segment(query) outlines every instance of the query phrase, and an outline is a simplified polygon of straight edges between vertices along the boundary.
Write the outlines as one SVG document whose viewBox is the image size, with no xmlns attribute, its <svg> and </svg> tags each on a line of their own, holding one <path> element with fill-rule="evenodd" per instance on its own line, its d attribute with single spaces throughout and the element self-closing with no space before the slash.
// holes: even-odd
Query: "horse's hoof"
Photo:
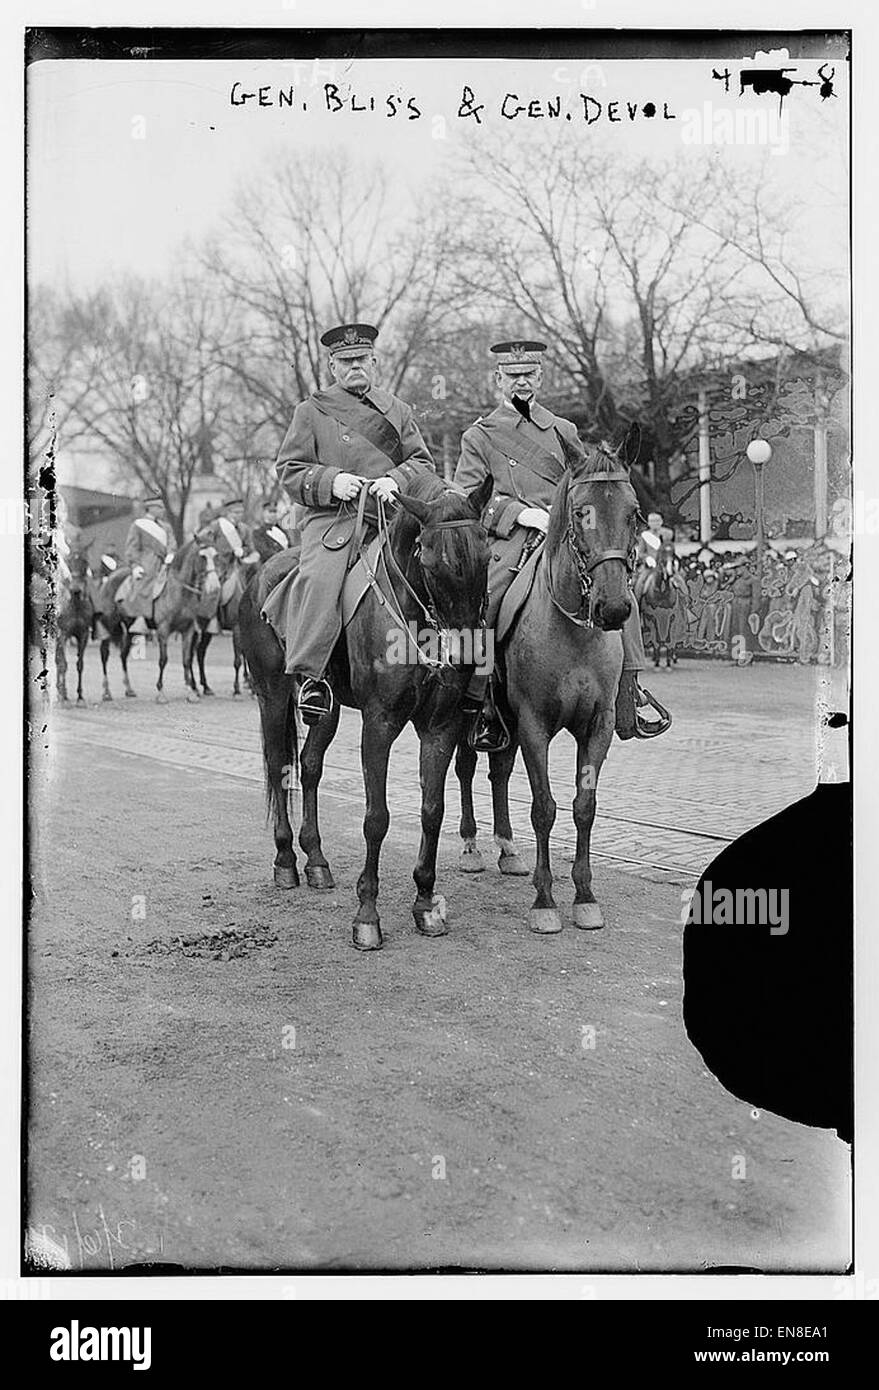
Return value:
<svg viewBox="0 0 879 1390">
<path fill-rule="evenodd" d="M 200 702 L 200 697 L 198 692 L 190 690 L 185 696 L 186 702 L 191 704 Z"/>
<path fill-rule="evenodd" d="M 296 866 L 289 866 L 275 865 L 273 868 L 273 876 L 275 885 L 283 889 L 291 889 L 300 887 L 300 881 L 298 872 Z"/>
<path fill-rule="evenodd" d="M 240 689 L 233 689 L 232 693 L 233 697 L 240 697 L 241 693 Z"/>
<path fill-rule="evenodd" d="M 133 689 L 125 689 L 125 698 L 137 698 L 137 692 Z"/>
<path fill-rule="evenodd" d="M 306 865 L 305 873 L 308 886 L 314 889 L 327 890 L 335 888 L 335 882 L 329 867 L 317 865 L 312 866 Z"/>
<path fill-rule="evenodd" d="M 353 924 L 352 944 L 358 951 L 372 951 L 382 949 L 383 942 L 379 921 L 372 923 L 355 920 Z"/>
<path fill-rule="evenodd" d="M 446 920 L 446 901 L 442 895 L 434 895 L 431 906 L 427 908 L 416 906 L 412 909 L 417 930 L 425 936 L 434 937 L 442 936 L 448 933 L 448 928 Z"/>
<path fill-rule="evenodd" d="M 86 700 L 82 696 L 78 696 L 76 701 L 77 707 L 81 707 L 87 704 Z"/>
<path fill-rule="evenodd" d="M 110 691 L 104 691 L 102 695 L 102 701 L 106 702 L 110 702 L 114 699 Z"/>
<path fill-rule="evenodd" d="M 481 853 L 477 848 L 463 850 L 459 858 L 458 865 L 459 870 L 466 873 L 481 873 L 485 871 L 485 863 Z"/>
<path fill-rule="evenodd" d="M 573 904 L 573 922 L 576 927 L 586 930 L 597 930 L 603 928 L 605 924 L 601 907 L 597 902 L 585 902 Z"/>
<path fill-rule="evenodd" d="M 528 876 L 532 871 L 518 853 L 502 853 L 499 857 L 498 863 L 501 874 L 513 876 Z"/>
<path fill-rule="evenodd" d="M 532 932 L 539 934 L 556 934 L 561 932 L 563 924 L 559 910 L 555 908 L 531 908 L 529 915 L 529 925 Z"/>
<path fill-rule="evenodd" d="M 205 696 L 214 696 L 215 692 L 208 686 L 204 686 L 201 693 Z M 199 692 L 194 692 L 197 694 Z"/>
<path fill-rule="evenodd" d="M 155 702 L 161 704 L 168 704 L 168 697 L 162 692 L 158 692 L 155 698 Z"/>
</svg>

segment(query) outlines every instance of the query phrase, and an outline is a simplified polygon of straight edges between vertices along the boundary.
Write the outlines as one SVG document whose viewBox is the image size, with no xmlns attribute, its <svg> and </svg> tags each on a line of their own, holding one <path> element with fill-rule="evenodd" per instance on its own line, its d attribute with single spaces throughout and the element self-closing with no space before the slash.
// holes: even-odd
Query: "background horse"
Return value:
<svg viewBox="0 0 879 1390">
<path fill-rule="evenodd" d="M 237 696 L 241 695 L 240 674 L 243 661 L 239 619 L 239 610 L 242 593 L 235 591 L 228 602 L 219 602 L 215 612 L 208 616 L 198 615 L 198 630 L 195 651 L 202 695 L 211 696 L 215 693 L 208 683 L 205 668 L 206 654 L 214 633 L 209 629 L 214 616 L 221 631 L 230 631 L 232 638 L 234 678 L 232 695 Z M 213 553 L 206 552 L 206 561 L 210 566 L 215 558 Z M 244 680 L 250 684 L 246 663 L 244 663 Z M 218 575 L 218 579 L 221 584 L 226 576 Z"/>
<path fill-rule="evenodd" d="M 75 640 L 77 651 L 77 704 L 85 704 L 82 688 L 84 656 L 91 632 L 94 610 L 89 588 L 90 570 L 86 552 L 71 552 L 67 562 L 70 577 L 59 586 L 59 604 L 56 646 L 56 668 L 57 688 L 59 700 L 64 703 L 68 702 L 66 679 L 68 666 L 65 646 L 69 640 Z"/>
<path fill-rule="evenodd" d="M 199 698 L 192 668 L 195 643 L 198 635 L 196 615 L 205 577 L 210 569 L 210 561 L 196 541 L 191 541 L 180 548 L 168 570 L 165 586 L 153 605 L 152 615 L 147 624 L 156 631 L 159 655 L 156 702 L 168 703 L 163 688 L 163 677 L 168 658 L 168 640 L 173 632 L 181 635 L 184 680 L 187 687 L 186 700 L 191 702 Z M 112 601 L 101 615 L 101 622 L 119 643 L 126 684 L 126 695 L 133 695 L 127 675 L 127 660 L 131 645 L 130 627 L 135 618 L 118 607 L 114 592 Z M 106 678 L 105 645 L 102 640 L 101 649 L 105 680 L 105 698 L 111 698 Z M 106 647 L 109 652 L 109 639 Z"/>
<path fill-rule="evenodd" d="M 654 666 L 659 667 L 663 653 L 668 667 L 676 660 L 675 648 L 674 623 L 679 604 L 679 592 L 672 582 L 676 561 L 674 544 L 666 541 L 660 547 L 656 554 L 654 566 L 645 564 L 636 582 L 635 591 L 639 601 L 645 649 L 652 651 Z"/>
<path fill-rule="evenodd" d="M 128 567 L 121 566 L 105 579 L 98 590 L 95 619 L 95 632 L 100 644 L 99 648 L 102 667 L 102 699 L 109 702 L 113 699 L 108 676 L 108 661 L 111 643 L 118 648 L 122 668 L 125 697 L 136 698 L 136 692 L 132 687 L 128 673 L 128 661 L 133 641 L 130 629 L 133 619 L 123 614 L 116 602 L 116 591 L 131 572 Z"/>
<path fill-rule="evenodd" d="M 595 815 L 598 777 L 614 733 L 616 695 L 622 667 L 622 642 L 619 633 L 630 612 L 629 583 L 639 504 L 625 465 L 604 447 L 586 451 L 559 435 L 568 467 L 556 490 L 545 540 L 531 591 L 502 644 L 496 643 L 506 676 L 500 693 L 511 734 L 510 748 L 490 755 L 495 837 L 500 849 L 503 872 L 525 872 L 515 851 L 509 814 L 508 786 L 518 743 L 522 748 L 532 794 L 531 818 L 536 838 L 535 900 L 530 912 L 530 929 L 546 935 L 562 930 L 561 916 L 553 897 L 549 841 L 557 810 L 549 779 L 548 758 L 550 743 L 563 728 L 576 737 L 574 819 L 578 839 L 572 873 L 575 889 L 573 924 L 586 930 L 603 927 L 603 915 L 591 889 L 590 838 Z M 466 844 L 460 867 L 473 870 L 483 867 L 475 845 L 477 830 L 472 803 L 472 782 L 478 755 L 462 740 L 455 763 L 462 794 L 461 836 Z"/>
<path fill-rule="evenodd" d="M 490 478 L 468 497 L 426 474 L 415 479 L 385 531 L 385 548 L 374 579 L 335 647 L 328 673 L 336 698 L 333 711 L 310 727 L 300 759 L 303 811 L 298 843 L 307 857 L 306 878 L 311 887 L 330 888 L 335 885 L 320 842 L 317 798 L 324 757 L 338 726 L 339 702 L 362 711 L 361 758 L 366 797 L 364 828 L 366 860 L 356 888 L 360 904 L 353 923 L 353 945 L 360 950 L 380 949 L 382 937 L 377 906 L 379 853 L 388 828 L 387 773 L 391 746 L 410 720 L 420 740 L 421 815 L 422 837 L 413 877 L 418 891 L 412 910 L 417 929 L 427 936 L 445 935 L 445 902 L 434 895 L 437 847 L 444 811 L 444 781 L 461 730 L 460 702 L 473 669 L 460 663 L 463 634 L 481 632 L 487 582 L 488 544 L 479 519 L 492 487 Z M 291 567 L 285 553 L 265 565 L 262 582 L 252 580 L 240 604 L 242 645 L 260 707 L 267 796 L 274 823 L 276 883 L 285 888 L 297 887 L 299 879 L 288 811 L 288 789 L 297 764 L 296 680 L 284 672 L 284 652 L 272 628 L 260 617 L 260 607 L 272 579 Z M 409 641 L 410 623 L 416 632 L 432 634 L 443 655 L 435 657 Z"/>
</svg>

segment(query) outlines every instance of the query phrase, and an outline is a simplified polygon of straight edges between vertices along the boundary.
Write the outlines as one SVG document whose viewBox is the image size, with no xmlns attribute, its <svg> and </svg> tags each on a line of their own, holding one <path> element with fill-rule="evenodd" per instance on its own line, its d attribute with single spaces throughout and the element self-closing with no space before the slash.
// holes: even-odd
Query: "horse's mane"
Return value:
<svg viewBox="0 0 879 1390">
<path fill-rule="evenodd" d="M 415 475 L 405 490 L 406 495 L 418 501 L 436 504 L 436 521 L 456 520 L 473 517 L 473 512 L 468 497 L 463 490 L 447 482 L 434 473 L 423 472 Z M 477 547 L 483 542 L 479 528 L 470 527 L 448 533 L 443 552 L 443 560 L 456 577 L 464 579 L 471 573 Z M 391 542 L 397 555 L 409 561 L 420 525 L 419 519 L 399 506 L 390 527 Z"/>
<path fill-rule="evenodd" d="M 619 451 L 615 451 L 606 441 L 596 444 L 591 443 L 585 444 L 578 439 L 573 441 L 560 434 L 558 436 L 563 446 L 567 467 L 573 481 L 587 480 L 596 474 L 606 472 L 630 472 Z"/>
<path fill-rule="evenodd" d="M 199 547 L 198 542 L 193 539 L 184 543 L 177 551 L 171 565 L 171 569 L 183 578 L 190 577 L 196 561 Z"/>
<path fill-rule="evenodd" d="M 547 532 L 547 549 L 552 549 L 560 542 L 567 527 L 568 515 L 568 493 L 572 484 L 588 481 L 593 477 L 605 473 L 629 472 L 625 462 L 605 441 L 600 444 L 584 444 L 578 439 L 574 441 L 557 431 L 557 435 L 562 445 L 566 466 L 566 471 L 559 483 L 550 510 L 550 520 Z"/>
</svg>

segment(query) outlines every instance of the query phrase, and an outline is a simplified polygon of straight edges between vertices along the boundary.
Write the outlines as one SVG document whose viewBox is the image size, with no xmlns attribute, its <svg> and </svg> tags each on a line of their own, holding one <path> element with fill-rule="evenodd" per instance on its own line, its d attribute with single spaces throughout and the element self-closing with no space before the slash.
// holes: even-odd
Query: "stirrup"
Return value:
<svg viewBox="0 0 879 1390">
<path fill-rule="evenodd" d="M 639 738 L 651 738 L 659 736 L 670 728 L 673 722 L 671 713 L 654 697 L 650 691 L 640 685 L 636 679 L 633 692 L 635 703 L 635 736 Z M 643 720 L 640 716 L 640 710 L 646 708 L 653 708 L 661 717 L 656 720 Z"/>
<path fill-rule="evenodd" d="M 490 712 L 481 711 L 472 721 L 468 734 L 468 744 L 477 752 L 493 753 L 506 750 L 510 745 L 510 733 L 505 721 L 496 706 L 492 706 Z"/>
<path fill-rule="evenodd" d="M 316 723 L 319 719 L 332 712 L 334 703 L 333 689 L 326 680 L 309 677 L 302 682 L 297 699 L 297 708 L 305 724 L 310 725 Z"/>
</svg>

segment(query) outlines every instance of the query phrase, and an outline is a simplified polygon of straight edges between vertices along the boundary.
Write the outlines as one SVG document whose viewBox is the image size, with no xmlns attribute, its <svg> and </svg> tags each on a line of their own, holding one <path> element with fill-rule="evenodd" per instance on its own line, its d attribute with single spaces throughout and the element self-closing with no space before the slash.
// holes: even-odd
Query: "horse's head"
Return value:
<svg viewBox="0 0 879 1390">
<path fill-rule="evenodd" d="M 619 630 L 632 612 L 628 586 L 632 568 L 639 504 L 628 471 L 620 456 L 603 445 L 586 449 L 558 432 L 568 470 L 554 498 L 547 538 L 547 550 L 551 553 L 566 542 L 573 556 L 594 625 L 606 631 Z"/>
<path fill-rule="evenodd" d="M 191 588 L 198 589 L 201 581 L 208 568 L 201 547 L 196 540 L 190 540 L 182 545 L 177 551 L 171 565 L 171 571 L 183 585 Z"/>
<path fill-rule="evenodd" d="M 69 574 L 69 578 L 67 582 L 67 587 L 71 595 L 81 595 L 87 591 L 90 568 L 86 551 L 75 551 L 70 553 L 67 559 L 67 567 Z"/>
<path fill-rule="evenodd" d="M 489 551 L 487 536 L 481 524 L 482 512 L 492 491 L 493 481 L 489 476 L 480 486 L 469 493 L 441 484 L 437 478 L 416 486 L 398 498 L 402 511 L 399 521 L 404 530 L 411 531 L 412 553 L 420 568 L 427 597 L 441 629 L 474 632 L 481 627 L 486 598 Z"/>
</svg>

